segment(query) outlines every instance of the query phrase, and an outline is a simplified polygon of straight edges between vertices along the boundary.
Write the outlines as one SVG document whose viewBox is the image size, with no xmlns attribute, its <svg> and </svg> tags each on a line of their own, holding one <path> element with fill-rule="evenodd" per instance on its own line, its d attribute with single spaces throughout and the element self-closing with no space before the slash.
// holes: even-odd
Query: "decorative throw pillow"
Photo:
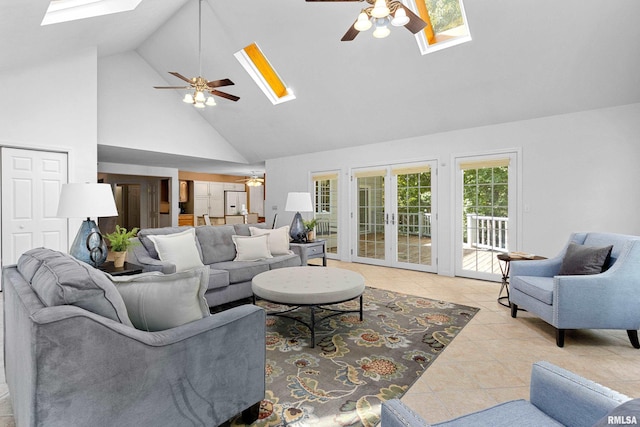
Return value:
<svg viewBox="0 0 640 427">
<path fill-rule="evenodd" d="M 597 274 L 602 272 L 610 257 L 613 246 L 600 247 L 596 247 L 580 245 L 574 243 L 570 243 L 564 256 L 559 275 L 586 275 Z"/>
<path fill-rule="evenodd" d="M 37 248 L 25 252 L 18 260 L 17 269 L 29 284 L 43 304 L 47 306 L 72 305 L 132 327 L 126 307 L 120 295 L 105 273 L 64 253 L 45 248 Z"/>
<path fill-rule="evenodd" d="M 268 248 L 268 235 L 256 236 L 247 236 L 233 235 L 232 237 L 236 250 L 237 255 L 233 261 L 256 261 L 273 257 Z"/>
<path fill-rule="evenodd" d="M 168 329 L 201 319 L 210 315 L 208 304 L 204 296 L 208 286 L 209 276 L 209 267 L 202 268 L 170 274 L 163 274 L 159 272 L 144 273 L 136 275 L 110 277 L 125 303 L 131 321 L 136 329 L 148 331 L 158 331 Z"/>
<path fill-rule="evenodd" d="M 272 256 L 291 254 L 292 252 L 289 248 L 289 242 L 290 238 L 289 233 L 289 225 L 274 229 L 265 229 L 254 227 L 248 227 L 252 236 L 268 235 L 268 246 Z"/>
<path fill-rule="evenodd" d="M 165 235 L 149 235 L 148 237 L 153 243 L 159 256 L 160 260 L 172 263 L 176 266 L 176 272 L 184 271 L 205 266 L 201 260 L 200 255 L 196 246 L 195 235 L 195 229 L 191 228 L 182 232 Z"/>
<path fill-rule="evenodd" d="M 606 415 L 595 424 L 594 427 L 603 427 L 610 426 L 614 424 L 635 424 L 640 421 L 640 398 L 636 398 L 623 403 L 609 411 Z M 611 423 L 611 420 L 622 421 L 622 422 Z"/>
</svg>

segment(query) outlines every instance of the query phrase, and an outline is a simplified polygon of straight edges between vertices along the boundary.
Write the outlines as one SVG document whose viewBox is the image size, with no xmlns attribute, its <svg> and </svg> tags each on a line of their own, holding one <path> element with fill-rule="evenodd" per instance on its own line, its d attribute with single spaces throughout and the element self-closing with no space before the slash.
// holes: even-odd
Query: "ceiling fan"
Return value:
<svg viewBox="0 0 640 427">
<path fill-rule="evenodd" d="M 242 179 L 237 181 L 238 182 L 244 182 L 246 185 L 251 186 L 262 186 L 264 183 L 264 178 L 260 178 L 257 173 L 251 171 L 251 174 L 249 178 Z"/>
<path fill-rule="evenodd" d="M 194 90 L 193 96 L 188 92 L 183 99 L 184 102 L 193 104 L 197 108 L 204 108 L 206 105 L 211 106 L 216 105 L 214 98 L 205 96 L 207 92 L 212 95 L 218 96 L 235 102 L 239 100 L 239 97 L 228 93 L 217 90 L 214 88 L 232 85 L 235 85 L 229 78 L 225 79 L 210 81 L 202 77 L 202 61 L 201 46 L 202 32 L 201 28 L 202 24 L 202 0 L 198 0 L 199 4 L 199 33 L 198 44 L 199 66 L 199 75 L 190 79 L 177 72 L 170 72 L 168 73 L 188 83 L 190 86 L 153 86 L 157 89 L 190 89 Z"/>
<path fill-rule="evenodd" d="M 426 22 L 398 0 L 305 0 L 310 2 L 365 1 L 371 5 L 363 9 L 354 23 L 348 30 L 340 41 L 353 41 L 360 31 L 365 31 L 374 26 L 373 36 L 377 38 L 383 38 L 389 35 L 390 31 L 387 25 L 399 26 L 403 26 L 408 29 L 411 33 L 416 34 L 427 26 Z"/>
</svg>

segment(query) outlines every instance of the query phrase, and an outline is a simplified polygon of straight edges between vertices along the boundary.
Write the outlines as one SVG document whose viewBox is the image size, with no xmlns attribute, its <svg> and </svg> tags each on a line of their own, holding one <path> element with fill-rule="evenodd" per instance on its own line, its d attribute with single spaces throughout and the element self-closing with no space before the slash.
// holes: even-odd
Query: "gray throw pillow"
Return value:
<svg viewBox="0 0 640 427">
<path fill-rule="evenodd" d="M 628 401 L 614 408 L 595 424 L 594 427 L 602 427 L 620 424 L 622 425 L 627 424 L 638 424 L 640 421 L 640 399 L 636 398 Z"/>
<path fill-rule="evenodd" d="M 25 252 L 18 261 L 17 269 L 28 282 L 43 304 L 47 306 L 70 305 L 77 306 L 91 312 L 129 326 L 133 326 L 128 316 L 125 304 L 116 288 L 107 277 L 105 273 L 64 253 L 45 248 L 37 248 Z"/>
<path fill-rule="evenodd" d="M 570 243 L 564 256 L 559 275 L 585 275 L 598 274 L 602 272 L 610 257 L 613 246 L 611 245 L 604 247 L 596 247 L 580 245 L 574 243 Z"/>
</svg>

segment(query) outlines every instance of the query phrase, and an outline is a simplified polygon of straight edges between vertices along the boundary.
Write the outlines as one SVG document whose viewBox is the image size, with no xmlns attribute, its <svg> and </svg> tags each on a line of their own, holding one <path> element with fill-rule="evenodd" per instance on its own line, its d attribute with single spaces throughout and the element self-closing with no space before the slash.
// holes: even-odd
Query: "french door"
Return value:
<svg viewBox="0 0 640 427">
<path fill-rule="evenodd" d="M 517 175 L 517 152 L 509 152 L 503 154 L 461 157 L 456 160 L 456 260 L 455 275 L 486 280 L 499 280 L 501 269 L 496 255 L 514 250 L 517 246 L 517 217 L 516 213 Z"/>
<path fill-rule="evenodd" d="M 436 256 L 436 244 L 435 169 L 436 165 L 435 161 L 412 164 L 403 164 L 372 168 L 359 168 L 352 171 L 352 190 L 354 204 L 352 221 L 354 230 L 352 260 L 365 263 L 433 272 L 437 271 Z"/>
</svg>

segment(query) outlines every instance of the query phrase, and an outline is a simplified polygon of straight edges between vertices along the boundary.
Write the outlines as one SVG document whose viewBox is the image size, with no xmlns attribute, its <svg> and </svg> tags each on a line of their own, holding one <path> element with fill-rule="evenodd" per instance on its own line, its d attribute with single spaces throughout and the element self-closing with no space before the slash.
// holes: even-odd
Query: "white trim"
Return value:
<svg viewBox="0 0 640 427">
<path fill-rule="evenodd" d="M 250 76 L 271 102 L 275 105 L 283 103 L 292 100 L 296 98 L 291 88 L 286 87 L 287 95 L 280 97 L 278 97 L 266 81 L 253 62 L 242 48 L 241 50 L 233 54 Z"/>
</svg>

